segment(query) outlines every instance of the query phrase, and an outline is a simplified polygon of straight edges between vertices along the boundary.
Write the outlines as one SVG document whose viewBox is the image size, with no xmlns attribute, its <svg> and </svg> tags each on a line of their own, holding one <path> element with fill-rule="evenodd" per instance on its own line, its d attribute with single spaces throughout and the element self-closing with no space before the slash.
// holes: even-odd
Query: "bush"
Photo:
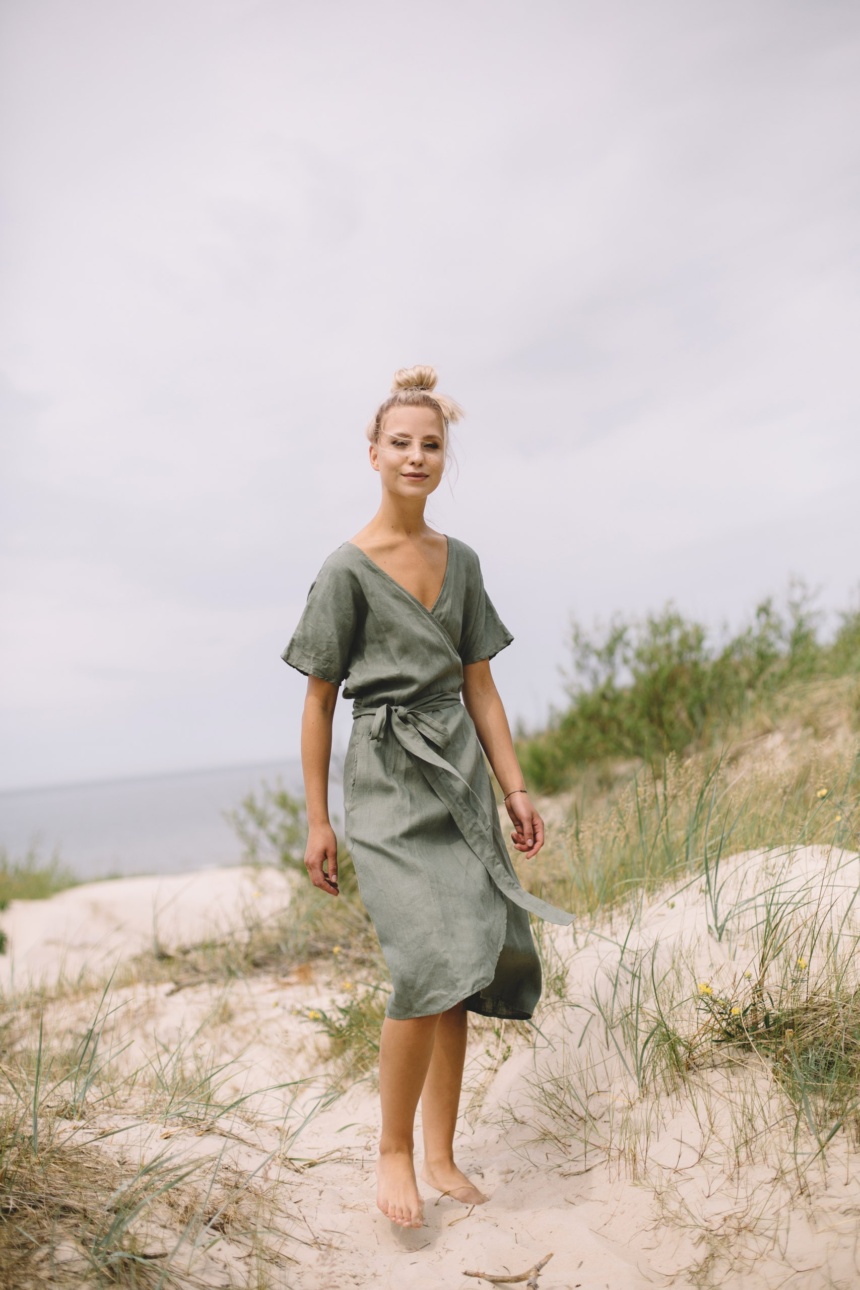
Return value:
<svg viewBox="0 0 860 1290">
<path fill-rule="evenodd" d="M 245 857 L 248 862 L 259 864 L 275 864 L 287 869 L 304 871 L 304 854 L 307 835 L 307 822 L 304 802 L 290 795 L 280 782 L 272 786 L 263 781 L 258 794 L 249 793 L 235 810 L 226 813 L 226 818 L 238 835 L 245 849 Z"/>
<path fill-rule="evenodd" d="M 672 753 L 679 754 L 708 740 L 741 714 L 751 701 L 771 695 L 787 683 L 823 671 L 843 673 L 860 667 L 860 612 L 845 616 L 833 644 L 824 648 L 817 638 L 818 613 L 812 607 L 813 598 L 803 583 L 792 583 L 782 612 L 770 597 L 758 605 L 751 623 L 720 646 L 704 624 L 683 617 L 671 603 L 661 613 L 638 620 L 613 619 L 606 628 L 589 631 L 576 622 L 571 632 L 572 672 L 567 688 L 571 706 L 540 735 L 521 741 L 521 757 L 526 777 L 543 791 L 556 791 L 568 781 L 572 768 L 609 758 L 635 758 L 655 766 Z"/>
</svg>

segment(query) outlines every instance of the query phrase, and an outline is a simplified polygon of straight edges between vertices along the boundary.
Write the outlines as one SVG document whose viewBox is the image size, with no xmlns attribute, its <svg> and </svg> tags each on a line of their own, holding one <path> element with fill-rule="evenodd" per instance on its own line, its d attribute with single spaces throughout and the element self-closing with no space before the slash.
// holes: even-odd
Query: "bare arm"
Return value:
<svg viewBox="0 0 860 1290">
<path fill-rule="evenodd" d="M 464 666 L 463 701 L 475 725 L 478 737 L 504 794 L 508 795 L 505 805 L 515 829 L 511 836 L 515 847 L 529 859 L 537 854 L 544 842 L 544 824 L 525 792 L 513 792 L 526 788 L 515 750 L 507 717 L 490 670 L 489 659 Z"/>
<path fill-rule="evenodd" d="M 301 729 L 301 752 L 308 824 L 308 838 L 304 862 L 314 885 L 329 894 L 338 895 L 337 876 L 337 840 L 330 822 L 328 803 L 328 789 L 332 736 L 332 725 L 338 686 L 309 675 Z"/>
</svg>

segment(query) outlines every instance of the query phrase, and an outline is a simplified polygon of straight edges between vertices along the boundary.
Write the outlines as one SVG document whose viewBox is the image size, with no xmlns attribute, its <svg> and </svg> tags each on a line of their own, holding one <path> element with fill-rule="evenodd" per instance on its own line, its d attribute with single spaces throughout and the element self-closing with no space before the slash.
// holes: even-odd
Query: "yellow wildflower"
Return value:
<svg viewBox="0 0 860 1290">
<path fill-rule="evenodd" d="M 350 980 L 346 980 L 342 982 L 342 989 L 349 991 L 354 988 L 354 983 Z"/>
<path fill-rule="evenodd" d="M 834 818 L 837 823 L 841 821 L 842 820 L 842 816 L 841 814 L 837 814 Z"/>
<path fill-rule="evenodd" d="M 332 954 L 337 955 L 341 953 L 341 945 L 335 945 L 332 949 Z"/>
<path fill-rule="evenodd" d="M 312 1020 L 317 1020 L 321 1019 L 321 1014 L 318 1010 L 312 1009 L 308 1011 L 308 1018 Z"/>
<path fill-rule="evenodd" d="M 818 798 L 822 799 L 827 796 L 829 791 L 827 787 L 823 787 L 818 790 L 817 794 Z"/>
<path fill-rule="evenodd" d="M 731 1009 L 731 1016 L 737 1016 L 741 1014 L 741 1008 L 738 1006 L 733 1006 Z"/>
<path fill-rule="evenodd" d="M 801 957 L 797 959 L 796 967 L 801 971 L 803 971 L 808 967 L 808 962 L 806 958 Z"/>
<path fill-rule="evenodd" d="M 699 982 L 698 987 L 700 995 L 707 996 L 713 996 L 713 990 L 708 982 Z"/>
<path fill-rule="evenodd" d="M 752 977 L 752 973 L 750 970 L 746 970 L 748 971 L 745 971 L 743 975 L 744 975 L 745 979 L 750 980 Z"/>
</svg>

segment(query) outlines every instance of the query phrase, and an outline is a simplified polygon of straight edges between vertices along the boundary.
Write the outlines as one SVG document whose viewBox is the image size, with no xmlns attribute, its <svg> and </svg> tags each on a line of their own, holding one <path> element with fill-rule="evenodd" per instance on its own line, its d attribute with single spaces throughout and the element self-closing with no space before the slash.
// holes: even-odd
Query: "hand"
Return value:
<svg viewBox="0 0 860 1290">
<path fill-rule="evenodd" d="M 305 864 L 313 884 L 328 894 L 339 896 L 337 864 L 337 842 L 335 834 L 330 825 L 320 825 L 310 829 L 305 854 Z"/>
<path fill-rule="evenodd" d="M 532 805 L 527 794 L 522 792 L 511 795 L 505 804 L 510 818 L 516 829 L 510 836 L 516 849 L 530 859 L 537 854 L 544 844 L 545 834 L 543 821 Z"/>
</svg>

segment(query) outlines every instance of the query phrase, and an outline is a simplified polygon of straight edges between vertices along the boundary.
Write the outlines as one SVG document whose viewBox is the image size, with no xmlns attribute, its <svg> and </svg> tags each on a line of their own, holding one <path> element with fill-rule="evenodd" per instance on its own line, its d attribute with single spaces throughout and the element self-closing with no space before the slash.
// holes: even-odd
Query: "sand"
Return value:
<svg viewBox="0 0 860 1290">
<path fill-rule="evenodd" d="M 0 916 L 0 923 L 7 936 L 7 951 L 0 959 L 0 989 L 23 989 L 36 984 L 52 985 L 62 978 L 73 979 L 83 973 L 107 976 L 120 963 L 157 946 L 167 950 L 211 936 L 219 937 L 240 930 L 250 918 L 266 917 L 289 902 L 289 884 L 284 874 L 272 868 L 239 867 L 198 871 L 184 875 L 130 877 L 89 883 L 68 889 L 45 901 L 14 901 Z"/>
<path fill-rule="evenodd" d="M 114 1129 L 100 1147 L 129 1168 L 164 1151 L 172 1161 L 202 1161 L 194 1187 L 233 1206 L 239 1216 L 182 1254 L 200 1285 L 253 1285 L 252 1265 L 266 1272 L 261 1284 L 298 1290 L 332 1290 L 341 1286 L 459 1290 L 488 1284 L 465 1276 L 467 1270 L 520 1274 L 552 1250 L 539 1290 L 721 1285 L 731 1290 L 857 1286 L 860 1176 L 856 1152 L 841 1133 L 822 1152 L 786 1113 L 785 1097 L 761 1062 L 703 1065 L 684 1088 L 638 1087 L 635 1038 L 647 1034 L 648 989 L 640 999 L 640 1029 L 632 1023 L 635 979 L 671 980 L 679 1020 L 694 1022 L 702 1007 L 700 985 L 726 997 L 743 991 L 757 942 L 762 894 L 777 887 L 803 914 L 812 895 L 820 918 L 838 924 L 860 886 L 859 858 L 810 847 L 791 856 L 744 855 L 722 865 L 718 900 L 737 911 L 718 940 L 707 892 L 699 879 L 589 928 L 555 929 L 546 942 L 554 984 L 535 1019 L 540 1032 L 483 1023 L 473 1027 L 458 1142 L 459 1161 L 491 1198 L 471 1211 L 426 1189 L 426 1224 L 419 1231 L 396 1230 L 374 1207 L 373 1160 L 380 1113 L 369 1078 L 334 1092 L 326 1042 L 311 1014 L 344 1004 L 362 984 L 344 981 L 337 961 L 180 990 L 142 981 L 112 993 L 102 1043 L 118 1071 L 165 1069 L 171 1062 L 213 1075 L 214 1101 L 167 1095 L 168 1078 L 143 1080 L 67 1129 L 81 1141 Z M 103 973 L 157 937 L 162 945 L 179 944 L 242 925 L 250 910 L 274 911 L 288 899 L 289 885 L 279 872 L 234 869 L 180 879 L 129 879 L 83 886 L 43 902 L 16 903 L 0 919 L 10 941 L 3 980 L 50 982 L 84 969 Z M 65 993 L 45 1008 L 45 1034 L 78 1034 L 91 1023 L 97 995 Z M 253 1197 L 252 1219 L 238 1212 Z"/>
</svg>

